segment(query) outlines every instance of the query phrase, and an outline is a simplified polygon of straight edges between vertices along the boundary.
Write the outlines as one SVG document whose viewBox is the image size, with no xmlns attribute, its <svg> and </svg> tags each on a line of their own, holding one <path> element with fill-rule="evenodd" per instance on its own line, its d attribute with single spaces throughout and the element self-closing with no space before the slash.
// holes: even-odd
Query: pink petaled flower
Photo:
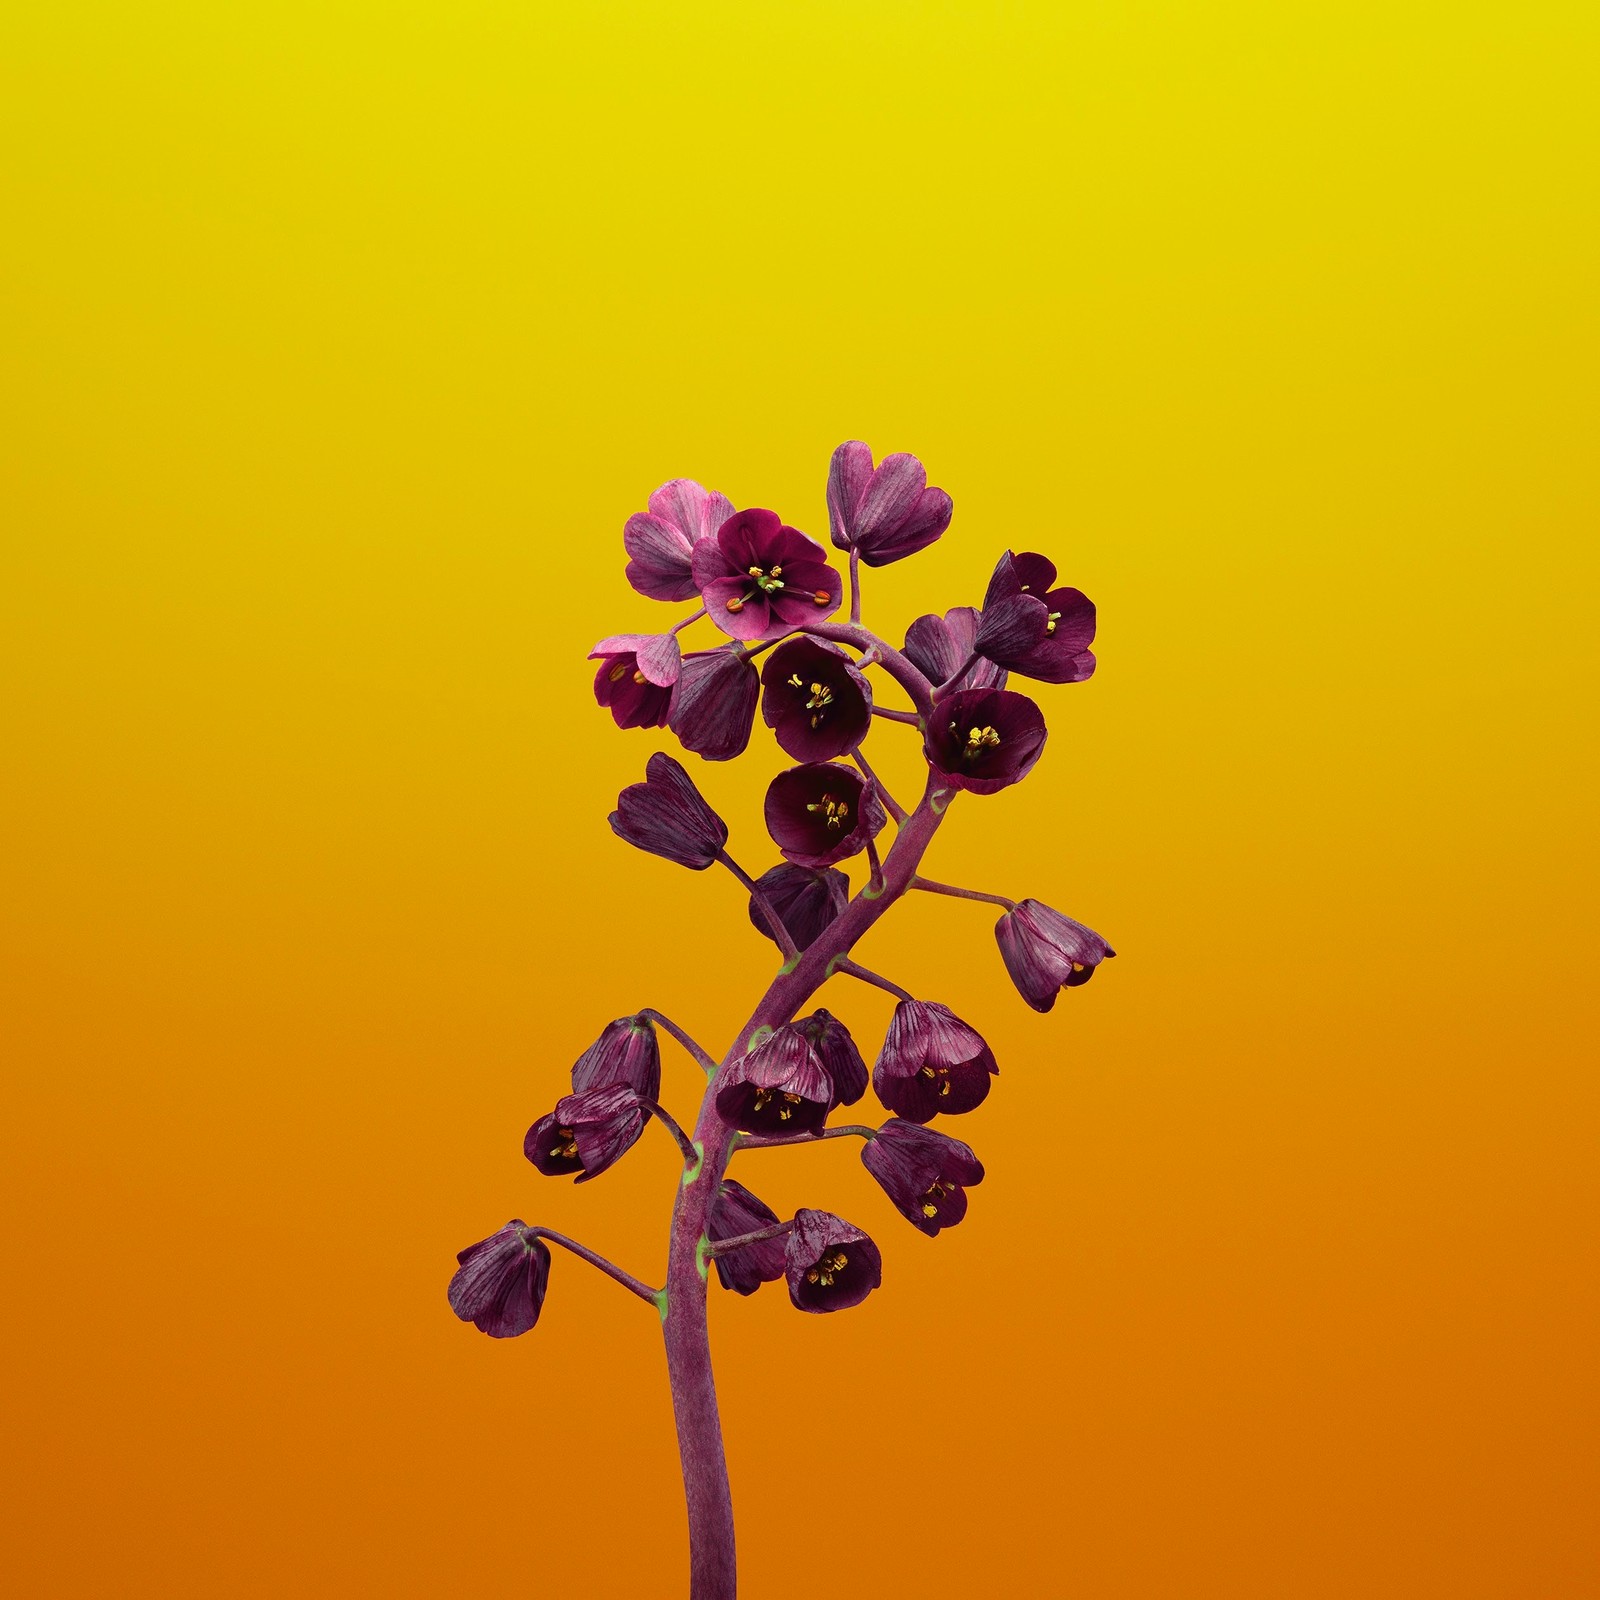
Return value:
<svg viewBox="0 0 1600 1600">
<path fill-rule="evenodd" d="M 693 597 L 698 589 L 691 572 L 691 554 L 696 544 L 712 535 L 735 511 L 727 497 L 707 490 L 690 479 L 675 479 L 657 488 L 648 499 L 649 512 L 632 515 L 624 526 L 623 543 L 630 559 L 625 574 L 636 591 L 659 601 L 680 601 Z"/>
<path fill-rule="evenodd" d="M 1046 724 L 1037 706 L 1030 698 L 1010 690 L 970 689 L 953 692 L 935 706 L 924 738 L 924 752 L 931 764 L 956 787 L 978 794 L 992 794 L 1026 777 L 1036 763 L 1046 740 Z"/>
<path fill-rule="evenodd" d="M 1101 961 L 1115 956 L 1115 952 L 1100 934 L 1034 899 L 1025 899 L 996 922 L 995 934 L 1005 966 L 1023 999 L 1036 1011 L 1050 1012 L 1061 989 L 1087 984 Z"/>
<path fill-rule="evenodd" d="M 681 661 L 679 646 L 674 635 L 629 635 L 611 636 L 599 642 L 589 653 L 589 659 L 601 661 L 593 686 L 597 704 L 610 709 L 618 728 L 665 726 L 672 699 L 672 687 L 679 677 Z"/>
<path fill-rule="evenodd" d="M 935 687 L 946 683 L 972 658 L 981 614 L 976 607 L 964 606 L 949 609 L 942 618 L 933 614 L 918 617 L 907 631 L 904 653 Z M 966 671 L 960 683 L 951 687 L 980 688 L 1005 688 L 1008 676 L 1005 670 L 980 657 Z"/>
<path fill-rule="evenodd" d="M 796 529 L 783 524 L 775 512 L 757 507 L 737 513 L 722 525 L 714 539 L 704 539 L 695 545 L 692 558 L 693 575 L 711 621 L 734 638 L 757 641 L 823 620 L 839 607 L 843 591 L 840 576 L 827 565 L 824 549 Z"/>
<path fill-rule="evenodd" d="M 885 1107 L 907 1121 L 924 1124 L 937 1114 L 963 1114 L 976 1108 L 988 1096 L 991 1078 L 999 1073 L 992 1050 L 978 1033 L 941 1004 L 908 1000 L 898 1003 L 873 1070 L 872 1087 Z"/>
<path fill-rule="evenodd" d="M 831 460 L 827 491 L 832 541 L 838 549 L 855 549 L 869 566 L 880 567 L 917 552 L 938 539 L 950 524 L 953 508 L 950 496 L 941 489 L 927 486 L 924 465 L 914 456 L 903 453 L 890 454 L 874 469 L 870 447 L 860 441 L 849 441 L 836 449 Z"/>
<path fill-rule="evenodd" d="M 1081 591 L 1070 587 L 1053 587 L 1057 569 L 1044 555 L 1007 552 L 1001 557 L 990 580 L 978 629 L 977 648 L 997 665 L 1047 683 L 1074 683 L 1086 680 L 1095 670 L 1096 660 L 1089 647 L 1096 634 L 1096 608 Z"/>
<path fill-rule="evenodd" d="M 803 1208 L 796 1213 L 794 1230 L 786 1238 L 786 1273 L 792 1304 L 802 1312 L 826 1313 L 859 1305 L 881 1282 L 881 1252 L 865 1233 L 834 1214 Z"/>
</svg>

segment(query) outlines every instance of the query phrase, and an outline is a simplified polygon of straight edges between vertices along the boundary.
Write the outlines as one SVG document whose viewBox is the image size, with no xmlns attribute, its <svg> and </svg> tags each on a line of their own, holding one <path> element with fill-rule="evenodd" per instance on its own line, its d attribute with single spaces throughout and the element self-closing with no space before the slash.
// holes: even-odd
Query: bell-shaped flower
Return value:
<svg viewBox="0 0 1600 1600">
<path fill-rule="evenodd" d="M 1026 898 L 996 922 L 995 934 L 1005 966 L 1016 987 L 1029 1006 L 1040 1012 L 1050 1012 L 1061 989 L 1087 983 L 1101 960 L 1114 957 L 1115 951 L 1095 931 L 1035 900 Z"/>
<path fill-rule="evenodd" d="M 680 653 L 676 637 L 669 635 L 619 635 L 600 641 L 589 654 L 589 659 L 600 659 L 594 682 L 594 693 L 598 704 L 610 710 L 618 728 L 665 726 L 680 668 Z"/>
<path fill-rule="evenodd" d="M 625 576 L 637 591 L 655 600 L 682 601 L 697 593 L 691 567 L 692 550 L 701 541 L 712 536 L 735 511 L 730 501 L 723 495 L 709 491 L 689 479 L 676 479 L 662 485 L 649 496 L 648 511 L 630 516 L 624 528 L 623 542 L 629 558 Z"/>
<path fill-rule="evenodd" d="M 964 1218 L 967 1210 L 966 1187 L 979 1183 L 985 1174 L 981 1163 L 967 1144 L 914 1122 L 892 1117 L 864 1146 L 860 1158 L 904 1217 L 925 1234 L 936 1236 L 943 1227 L 953 1226 Z"/>
<path fill-rule="evenodd" d="M 1091 676 L 1097 663 L 1089 648 L 1096 631 L 1096 608 L 1081 591 L 1070 587 L 1053 587 L 1057 569 L 1046 557 L 1032 553 L 1014 554 L 1008 551 L 1001 557 L 988 586 L 975 647 L 994 663 L 1025 676 L 1049 683 L 1081 682 Z"/>
<path fill-rule="evenodd" d="M 976 1031 L 938 1003 L 910 1000 L 898 1002 L 872 1073 L 874 1093 L 888 1110 L 909 1121 L 922 1125 L 938 1114 L 960 1114 L 973 1110 L 988 1096 L 991 1078 L 999 1071 L 992 1051 Z"/>
<path fill-rule="evenodd" d="M 908 629 L 903 653 L 936 687 L 947 682 L 968 662 L 973 661 L 957 687 L 978 688 L 1004 688 L 1008 674 L 984 658 L 972 661 L 980 613 L 975 607 L 955 607 L 940 617 L 931 613 L 917 618 Z"/>
<path fill-rule="evenodd" d="M 832 542 L 841 550 L 855 549 L 869 566 L 880 567 L 919 551 L 938 539 L 950 524 L 953 509 L 950 496 L 941 489 L 927 486 L 924 467 L 916 457 L 905 453 L 889 454 L 874 468 L 870 447 L 860 441 L 848 441 L 837 448 L 831 458 L 827 492 Z"/>
<path fill-rule="evenodd" d="M 802 636 L 785 641 L 774 650 L 762 670 L 762 715 L 783 751 L 802 763 L 828 761 L 857 747 L 867 735 L 872 723 L 872 693 L 870 684 L 845 651 L 832 644 Z"/>
<path fill-rule="evenodd" d="M 835 763 L 809 763 L 789 769 L 772 780 L 764 800 L 764 817 L 770 834 L 788 860 L 804 866 L 827 867 L 861 852 L 883 827 L 887 818 L 873 786 L 854 770 Z"/>
<path fill-rule="evenodd" d="M 599 1038 L 584 1051 L 572 1068 L 571 1084 L 574 1095 L 619 1084 L 630 1087 L 643 1098 L 654 1101 L 659 1099 L 661 1075 L 660 1047 L 653 1022 L 642 1014 L 617 1019 L 606 1026 Z"/>
<path fill-rule="evenodd" d="M 756 881 L 757 886 L 787 932 L 797 951 L 807 949 L 845 909 L 850 899 L 849 877 L 833 868 L 816 869 L 785 862 L 764 872 Z M 782 945 L 752 896 L 749 906 L 750 921 L 759 931 Z"/>
<path fill-rule="evenodd" d="M 759 692 L 759 677 L 756 669 L 745 657 L 741 646 L 735 645 L 685 657 L 672 692 L 667 722 L 685 748 L 710 761 L 726 761 L 741 755 L 749 743 Z"/>
<path fill-rule="evenodd" d="M 830 1107 L 853 1104 L 863 1096 L 868 1085 L 868 1069 L 847 1027 L 826 1009 L 820 1008 L 809 1016 L 798 1020 L 795 1024 L 810 1043 L 828 1074 L 833 1090 Z"/>
<path fill-rule="evenodd" d="M 924 753 L 931 764 L 955 787 L 979 794 L 992 794 L 1021 780 L 1030 772 L 1041 754 L 1048 731 L 1038 706 L 1026 696 L 1006 689 L 965 689 L 948 695 L 933 707 L 924 737 Z"/>
<path fill-rule="evenodd" d="M 707 1237 L 714 1243 L 762 1230 L 781 1221 L 775 1212 L 738 1182 L 724 1178 L 712 1202 L 707 1223 Z M 731 1253 L 713 1258 L 722 1287 L 749 1296 L 764 1283 L 784 1277 L 786 1269 L 786 1238 L 776 1237 L 739 1248 Z"/>
<path fill-rule="evenodd" d="M 842 580 L 827 564 L 825 550 L 793 527 L 785 526 L 774 511 L 756 508 L 737 513 L 720 527 L 715 537 L 698 542 L 692 556 L 693 574 L 710 619 L 725 632 L 741 640 L 764 639 L 821 621 L 837 609 L 842 597 Z"/>
<path fill-rule="evenodd" d="M 834 1214 L 803 1208 L 796 1213 L 794 1229 L 786 1236 L 786 1274 L 792 1303 L 800 1310 L 819 1314 L 856 1306 L 881 1284 L 881 1252 L 867 1235 Z"/>
<path fill-rule="evenodd" d="M 744 1056 L 730 1064 L 720 1078 L 716 1101 L 717 1113 L 729 1124 L 748 1133 L 779 1136 L 812 1133 L 822 1127 L 832 1103 L 832 1084 L 823 1064 L 804 1035 L 792 1024 L 784 1024 Z"/>
<path fill-rule="evenodd" d="M 728 828 L 701 796 L 682 764 L 660 751 L 648 758 L 645 781 L 625 788 L 608 820 L 614 832 L 628 843 L 694 870 L 704 870 L 717 859 L 728 838 Z"/>
<path fill-rule="evenodd" d="M 461 1320 L 471 1322 L 480 1330 L 494 1338 L 514 1337 L 532 1329 L 538 1320 L 546 1292 L 550 1262 L 549 1248 L 519 1219 L 512 1220 L 494 1234 L 458 1253 L 459 1266 L 447 1289 L 450 1307 Z"/>
<path fill-rule="evenodd" d="M 524 1153 L 537 1170 L 548 1176 L 576 1174 L 578 1183 L 593 1179 L 609 1168 L 636 1143 L 650 1114 L 639 1095 L 629 1084 L 619 1083 L 562 1097 L 555 1110 L 532 1125 L 525 1138 Z"/>
</svg>

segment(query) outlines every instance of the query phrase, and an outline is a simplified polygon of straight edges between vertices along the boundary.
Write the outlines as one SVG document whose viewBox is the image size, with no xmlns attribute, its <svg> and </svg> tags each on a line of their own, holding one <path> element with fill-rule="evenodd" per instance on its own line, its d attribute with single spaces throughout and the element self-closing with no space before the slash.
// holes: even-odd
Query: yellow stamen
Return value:
<svg viewBox="0 0 1600 1600">
<path fill-rule="evenodd" d="M 807 803 L 806 810 L 811 813 L 823 812 L 828 826 L 831 830 L 841 827 L 849 816 L 850 808 L 848 802 L 826 795 L 817 803 Z"/>
<path fill-rule="evenodd" d="M 624 663 L 618 662 L 610 671 L 608 675 L 609 681 L 614 683 L 620 681 L 627 670 Z"/>
<path fill-rule="evenodd" d="M 646 678 L 642 671 L 636 669 L 633 675 L 633 680 L 635 684 L 642 685 L 646 683 Z"/>
<path fill-rule="evenodd" d="M 817 605 L 825 605 L 830 603 L 832 597 L 828 591 L 815 591 L 812 597 Z"/>
<path fill-rule="evenodd" d="M 932 1203 L 924 1203 L 921 1208 L 922 1214 L 929 1219 L 934 1218 L 937 1214 L 937 1206 Z"/>
<path fill-rule="evenodd" d="M 741 598 L 736 597 L 726 601 L 726 609 L 732 613 L 737 613 L 743 610 L 744 602 Z"/>
</svg>

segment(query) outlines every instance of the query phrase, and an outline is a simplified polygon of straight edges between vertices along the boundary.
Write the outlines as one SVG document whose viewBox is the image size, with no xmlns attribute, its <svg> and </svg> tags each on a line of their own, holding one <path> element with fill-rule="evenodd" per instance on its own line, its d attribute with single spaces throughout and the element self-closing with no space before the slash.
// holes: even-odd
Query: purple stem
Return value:
<svg viewBox="0 0 1600 1600">
<path fill-rule="evenodd" d="M 693 623 L 706 615 L 706 608 L 702 606 L 697 610 L 669 628 L 669 635 L 675 635 Z"/>
<path fill-rule="evenodd" d="M 691 1141 L 673 1117 L 660 1105 L 654 1101 L 645 1099 L 641 1102 L 651 1114 L 662 1123 L 673 1137 L 683 1154 L 688 1165 L 692 1167 L 698 1163 L 699 1155 Z"/>
<path fill-rule="evenodd" d="M 891 721 L 921 727 L 921 719 L 916 713 L 906 712 L 874 705 L 871 709 L 873 715 Z"/>
<path fill-rule="evenodd" d="M 801 631 L 819 638 L 850 645 L 860 651 L 875 648 L 883 666 L 909 694 L 918 711 L 925 715 L 932 714 L 932 684 L 908 658 L 858 624 L 816 623 L 807 625 Z"/>
<path fill-rule="evenodd" d="M 915 997 L 905 989 L 847 958 L 838 958 L 833 964 L 832 971 L 854 977 L 859 980 L 886 991 L 905 1001 L 912 1001 Z"/>
<path fill-rule="evenodd" d="M 861 604 L 862 600 L 859 570 L 859 553 L 853 546 L 849 555 L 849 573 L 851 596 L 850 620 L 852 624 L 859 624 L 861 619 Z"/>
<path fill-rule="evenodd" d="M 793 959 L 798 953 L 789 931 L 778 916 L 767 897 L 752 878 L 724 851 L 718 851 L 717 859 L 729 869 L 750 893 L 751 899 L 770 927 L 774 938 L 786 959 Z"/>
<path fill-rule="evenodd" d="M 936 703 L 952 690 L 981 658 L 980 653 L 973 650 L 965 662 L 948 679 L 933 690 L 933 699 Z"/>
<path fill-rule="evenodd" d="M 554 1242 L 588 1262 L 642 1298 L 653 1303 L 659 1303 L 658 1292 L 611 1263 L 601 1256 L 562 1234 L 543 1227 L 534 1227 L 527 1230 L 529 1234 Z"/>
<path fill-rule="evenodd" d="M 789 1234 L 794 1230 L 795 1222 L 791 1219 L 761 1229 L 709 1243 L 705 1247 L 704 1254 L 709 1259 L 728 1254 L 745 1247 Z"/>
<path fill-rule="evenodd" d="M 637 1014 L 648 1019 L 668 1032 L 696 1061 L 709 1074 L 716 1070 L 716 1062 L 695 1040 L 663 1014 L 652 1008 L 645 1008 Z"/>
<path fill-rule="evenodd" d="M 897 825 L 903 824 L 908 813 L 890 795 L 862 752 L 858 747 L 850 752 L 851 757 L 867 778 L 872 782 L 880 798 Z"/>
<path fill-rule="evenodd" d="M 917 890 L 971 900 L 998 904 L 1014 912 L 1017 903 L 1005 897 L 947 885 L 918 876 L 912 879 L 910 887 Z"/>
<path fill-rule="evenodd" d="M 735 1148 L 740 1149 L 755 1149 L 810 1144 L 829 1139 L 852 1136 L 870 1140 L 876 1137 L 878 1130 L 864 1125 L 842 1125 L 823 1129 L 815 1133 L 786 1136 L 743 1135 Z"/>
</svg>

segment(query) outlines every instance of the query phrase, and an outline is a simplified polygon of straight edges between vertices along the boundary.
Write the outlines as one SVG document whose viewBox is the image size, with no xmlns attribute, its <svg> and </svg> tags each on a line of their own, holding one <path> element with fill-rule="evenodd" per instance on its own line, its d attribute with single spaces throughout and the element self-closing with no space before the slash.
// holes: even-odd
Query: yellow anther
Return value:
<svg viewBox="0 0 1600 1600">
<path fill-rule="evenodd" d="M 608 675 L 610 681 L 614 683 L 620 680 L 627 670 L 624 663 L 619 662 L 612 667 Z"/>
<path fill-rule="evenodd" d="M 814 591 L 812 597 L 817 605 L 824 605 L 829 604 L 832 598 L 828 591 Z"/>
<path fill-rule="evenodd" d="M 648 680 L 641 670 L 636 670 L 633 674 L 633 681 L 639 685 L 643 685 Z"/>
<path fill-rule="evenodd" d="M 759 579 L 766 575 L 760 566 L 752 566 L 748 568 L 748 575 Z"/>
<path fill-rule="evenodd" d="M 987 749 L 998 747 L 1001 742 L 1000 736 L 995 728 L 986 725 L 982 727 L 974 727 L 968 730 L 963 755 L 968 758 L 975 757 Z"/>
<path fill-rule="evenodd" d="M 798 689 L 803 689 L 804 685 L 798 673 L 794 673 L 787 681 L 789 685 Z"/>
<path fill-rule="evenodd" d="M 1072 970 L 1076 973 L 1085 970 L 1084 964 L 1074 961 L 1072 964 Z"/>
<path fill-rule="evenodd" d="M 780 577 L 782 570 L 781 565 L 774 565 L 770 570 L 770 575 L 775 578 Z"/>
<path fill-rule="evenodd" d="M 1048 617 L 1046 632 L 1047 636 L 1053 635 L 1058 621 L 1060 617 L 1061 613 L 1051 612 Z"/>
<path fill-rule="evenodd" d="M 841 827 L 849 816 L 850 808 L 848 802 L 826 795 L 818 802 L 807 804 L 806 808 L 809 813 L 823 812 L 829 829 Z"/>
<path fill-rule="evenodd" d="M 926 1217 L 931 1219 L 937 1215 L 937 1206 L 932 1203 L 924 1203 L 921 1208 L 922 1214 Z"/>
<path fill-rule="evenodd" d="M 737 613 L 743 610 L 744 603 L 743 599 L 736 597 L 726 601 L 726 609 L 732 613 Z"/>
</svg>

